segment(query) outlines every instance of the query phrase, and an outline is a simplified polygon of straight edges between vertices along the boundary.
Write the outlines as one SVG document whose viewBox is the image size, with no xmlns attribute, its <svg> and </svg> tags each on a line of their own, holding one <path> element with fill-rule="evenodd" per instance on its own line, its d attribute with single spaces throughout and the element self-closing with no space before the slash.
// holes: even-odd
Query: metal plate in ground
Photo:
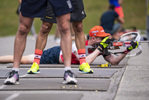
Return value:
<svg viewBox="0 0 149 100">
<path fill-rule="evenodd" d="M 64 68 L 64 65 L 62 64 L 40 64 L 40 68 Z M 113 65 L 107 68 L 121 68 L 125 66 L 126 66 L 127 63 L 123 63 L 118 65 Z M 21 63 L 20 68 L 31 68 L 32 64 L 22 64 Z M 90 67 L 93 68 L 101 68 L 97 65 L 101 64 L 105 64 L 104 63 L 100 63 L 98 64 L 91 64 Z M 73 68 L 79 68 L 79 65 L 73 64 L 70 66 Z M 12 68 L 13 65 L 11 64 L 6 67 L 8 68 Z"/>
<path fill-rule="evenodd" d="M 34 77 L 39 78 L 62 78 L 64 75 L 64 68 L 55 68 L 57 69 L 53 68 L 49 68 L 45 69 L 47 68 L 42 68 L 40 69 L 40 73 L 38 74 L 27 74 L 27 70 L 29 70 L 25 68 L 21 68 L 19 73 L 20 77 L 27 78 L 36 78 Z M 116 74 L 117 70 L 118 69 L 106 69 L 102 68 L 104 69 L 97 68 L 93 68 L 94 72 L 94 74 L 83 74 L 78 72 L 78 68 L 73 68 L 72 70 L 74 74 L 75 74 L 77 78 L 109 78 L 113 76 L 115 72 Z M 6 77 L 6 72 L 7 74 L 10 70 L 11 72 L 11 69 L 1 69 L 0 72 L 0 77 L 1 79 Z"/>
<path fill-rule="evenodd" d="M 35 78 L 37 79 L 22 79 L 20 80 L 20 84 L 18 85 L 8 85 L 1 89 L 0 90 L 1 91 L 35 91 L 52 90 L 62 90 L 79 91 L 106 91 L 109 87 L 110 83 L 110 79 L 91 79 L 77 78 L 78 83 L 76 84 L 78 85 L 65 85 L 62 83 L 63 79 L 61 78 L 37 78 L 39 79 Z M 3 82 L 4 80 L 5 79 L 0 79 L 0 82 Z"/>
<path fill-rule="evenodd" d="M 55 94 L 48 93 L 50 94 L 46 93 L 32 93 L 28 94 L 30 93 L 27 94 L 23 93 L 24 94 L 20 93 L 15 92 L 17 93 L 7 94 L 9 93 L 5 94 L 0 94 L 0 99 L 2 100 L 6 100 L 11 97 L 13 96 L 16 98 L 13 100 L 68 100 L 68 98 L 71 98 L 71 100 L 81 100 L 81 99 L 83 96 L 83 94 L 69 94 L 71 93 L 67 94 L 62 93 L 64 94 L 61 93 Z"/>
</svg>

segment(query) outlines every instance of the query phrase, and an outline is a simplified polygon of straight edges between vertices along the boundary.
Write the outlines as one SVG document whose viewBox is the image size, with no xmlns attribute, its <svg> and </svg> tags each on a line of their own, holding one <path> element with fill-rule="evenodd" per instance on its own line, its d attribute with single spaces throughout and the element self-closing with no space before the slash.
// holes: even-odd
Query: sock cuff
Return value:
<svg viewBox="0 0 149 100">
<path fill-rule="evenodd" d="M 85 54 L 86 52 L 86 50 L 84 49 L 79 49 L 78 52 L 78 54 Z"/>
<path fill-rule="evenodd" d="M 35 54 L 40 55 L 42 55 L 43 51 L 38 49 L 35 49 Z"/>
<path fill-rule="evenodd" d="M 12 70 L 14 70 L 18 72 L 19 72 L 19 68 L 12 68 Z"/>
<path fill-rule="evenodd" d="M 71 70 L 71 67 L 65 67 L 64 69 L 65 71 L 70 70 Z"/>
</svg>

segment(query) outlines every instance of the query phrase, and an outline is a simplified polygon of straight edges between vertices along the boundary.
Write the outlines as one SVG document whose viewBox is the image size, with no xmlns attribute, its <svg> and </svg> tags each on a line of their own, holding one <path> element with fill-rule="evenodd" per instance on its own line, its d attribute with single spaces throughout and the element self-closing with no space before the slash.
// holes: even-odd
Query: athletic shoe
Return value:
<svg viewBox="0 0 149 100">
<path fill-rule="evenodd" d="M 82 63 L 79 67 L 79 72 L 82 73 L 89 74 L 93 74 L 93 70 L 91 69 L 90 68 L 89 64 L 87 63 Z"/>
<path fill-rule="evenodd" d="M 72 70 L 68 70 L 64 72 L 64 79 L 63 83 L 66 84 L 76 84 L 77 82 L 78 81 L 74 78 L 74 74 L 70 71 Z"/>
<path fill-rule="evenodd" d="M 10 72 L 9 71 L 7 78 L 4 82 L 5 85 L 8 85 L 19 84 L 19 75 L 17 71 L 13 70 Z"/>
<path fill-rule="evenodd" d="M 39 66 L 38 64 L 34 62 L 32 65 L 32 67 L 26 72 L 29 74 L 33 74 L 40 73 Z"/>
</svg>

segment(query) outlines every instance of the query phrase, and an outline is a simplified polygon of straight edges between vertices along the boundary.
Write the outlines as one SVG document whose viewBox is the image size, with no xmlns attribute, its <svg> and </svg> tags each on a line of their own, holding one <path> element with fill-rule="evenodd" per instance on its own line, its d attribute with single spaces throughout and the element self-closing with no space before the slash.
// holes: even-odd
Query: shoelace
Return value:
<svg viewBox="0 0 149 100">
<path fill-rule="evenodd" d="M 14 69 L 13 71 L 8 72 L 6 75 L 6 77 L 7 77 L 11 78 L 15 73 Z"/>
<path fill-rule="evenodd" d="M 72 78 L 74 74 L 75 78 L 76 77 L 78 76 L 76 75 L 71 71 L 69 70 L 65 72 L 69 73 L 67 74 L 70 75 Z"/>
</svg>

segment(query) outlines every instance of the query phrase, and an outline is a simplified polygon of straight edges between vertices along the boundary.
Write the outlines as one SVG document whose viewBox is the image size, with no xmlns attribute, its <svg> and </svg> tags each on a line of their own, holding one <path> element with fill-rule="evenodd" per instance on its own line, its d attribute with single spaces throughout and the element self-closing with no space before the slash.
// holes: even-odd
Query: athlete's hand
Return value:
<svg viewBox="0 0 149 100">
<path fill-rule="evenodd" d="M 138 41 L 134 42 L 135 41 L 131 41 L 131 46 L 127 47 L 127 50 L 130 51 L 138 47 L 139 44 Z"/>
<path fill-rule="evenodd" d="M 106 48 L 107 48 L 109 44 L 110 44 L 115 40 L 113 39 L 109 39 L 112 37 L 105 37 L 99 44 L 98 48 L 97 46 L 98 50 L 102 51 Z"/>
</svg>

